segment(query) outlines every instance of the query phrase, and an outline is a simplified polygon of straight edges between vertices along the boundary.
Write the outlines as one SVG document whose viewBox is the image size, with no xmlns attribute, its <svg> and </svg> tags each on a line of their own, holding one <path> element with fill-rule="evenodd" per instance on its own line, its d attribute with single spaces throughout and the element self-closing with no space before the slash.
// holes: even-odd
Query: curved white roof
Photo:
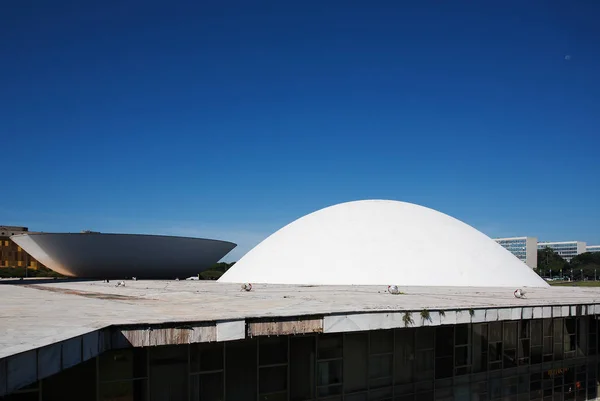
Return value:
<svg viewBox="0 0 600 401">
<path fill-rule="evenodd" d="M 338 204 L 307 215 L 278 230 L 250 251 L 222 276 L 219 281 L 284 284 L 434 286 L 518 287 L 545 287 L 549 285 L 526 265 L 493 240 L 465 223 L 432 209 L 404 202 L 381 200 L 366 200 Z"/>
</svg>

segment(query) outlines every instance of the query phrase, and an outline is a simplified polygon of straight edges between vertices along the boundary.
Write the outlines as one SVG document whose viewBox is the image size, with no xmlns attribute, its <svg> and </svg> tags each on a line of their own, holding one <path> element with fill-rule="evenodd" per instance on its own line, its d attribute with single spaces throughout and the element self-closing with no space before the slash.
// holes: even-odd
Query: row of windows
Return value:
<svg viewBox="0 0 600 401">
<path fill-rule="evenodd" d="M 560 244 L 556 245 L 538 245 L 538 249 L 544 249 L 548 247 L 548 248 L 553 249 L 577 249 L 577 245 L 575 244 Z"/>
<path fill-rule="evenodd" d="M 597 376 L 598 323 L 596 318 L 585 317 L 542 319 L 386 330 L 341 334 L 265 337 L 225 343 L 211 343 L 130 349 L 105 353 L 99 357 L 89 379 L 73 377 L 69 381 L 88 384 L 80 391 L 94 391 L 94 395 L 73 394 L 72 399 L 97 399 L 103 401 L 132 400 L 240 400 L 304 401 L 322 399 L 327 400 L 382 401 L 386 400 L 415 401 L 451 400 L 489 401 L 502 400 L 519 401 L 541 401 L 584 400 L 597 397 Z M 43 393 L 47 387 L 59 388 L 51 383 L 42 387 L 41 400 L 47 399 Z"/>
</svg>

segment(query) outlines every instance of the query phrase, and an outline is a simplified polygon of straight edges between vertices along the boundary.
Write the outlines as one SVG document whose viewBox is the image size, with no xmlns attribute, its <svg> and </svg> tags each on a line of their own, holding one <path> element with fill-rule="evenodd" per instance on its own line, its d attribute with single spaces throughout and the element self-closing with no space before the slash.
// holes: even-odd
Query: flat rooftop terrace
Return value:
<svg viewBox="0 0 600 401">
<path fill-rule="evenodd" d="M 527 288 L 526 299 L 515 299 L 512 288 L 399 287 L 403 294 L 395 295 L 388 293 L 386 286 L 303 286 L 254 284 L 251 292 L 242 291 L 240 285 L 205 281 L 125 281 L 125 286 L 116 286 L 117 282 L 56 280 L 51 282 L 39 280 L 23 280 L 15 284 L 0 281 L 0 295 L 4 305 L 0 310 L 0 375 L 12 375 L 20 379 L 7 380 L 7 389 L 0 388 L 0 395 L 93 357 L 106 350 L 115 348 L 235 340 L 251 336 L 311 333 L 331 333 L 434 325 L 600 314 L 600 289 L 579 287 Z"/>
</svg>

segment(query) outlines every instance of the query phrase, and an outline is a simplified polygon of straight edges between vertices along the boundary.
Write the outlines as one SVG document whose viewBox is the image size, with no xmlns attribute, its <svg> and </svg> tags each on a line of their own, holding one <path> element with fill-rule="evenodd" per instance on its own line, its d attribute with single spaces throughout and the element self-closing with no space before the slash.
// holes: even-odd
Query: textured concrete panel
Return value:
<svg viewBox="0 0 600 401">
<path fill-rule="evenodd" d="M 250 337 L 259 336 L 284 335 L 292 335 L 312 333 L 323 333 L 323 318 L 316 318 L 314 319 L 294 319 L 290 320 L 286 319 L 281 321 L 271 321 L 251 322 L 247 324 L 248 328 L 248 334 Z"/>
<path fill-rule="evenodd" d="M 444 325 L 450 325 L 457 324 L 457 315 L 461 312 L 455 311 L 445 311 L 444 313 L 440 312 L 440 316 L 441 324 Z M 467 315 L 468 317 L 468 312 Z M 470 322 L 470 317 L 469 320 Z"/>
<path fill-rule="evenodd" d="M 551 318 L 552 316 L 552 307 L 550 306 L 545 306 L 542 308 L 542 312 L 543 318 Z"/>
<path fill-rule="evenodd" d="M 477 309 L 473 310 L 473 316 L 471 317 L 471 321 L 474 323 L 478 323 L 485 322 L 486 320 L 486 309 Z"/>
<path fill-rule="evenodd" d="M 507 320 L 511 320 L 512 316 L 512 312 L 511 309 L 507 308 L 501 308 L 499 309 L 498 310 L 498 320 L 503 320 L 501 321 Z"/>
<path fill-rule="evenodd" d="M 511 320 L 518 320 L 522 319 L 522 316 L 523 308 L 511 308 Z"/>
<path fill-rule="evenodd" d="M 84 362 L 99 355 L 99 332 L 94 332 L 83 335 L 82 352 L 82 356 Z"/>
<path fill-rule="evenodd" d="M 37 362 L 38 379 L 42 379 L 48 377 L 57 373 L 61 371 L 62 344 L 58 343 L 53 345 L 47 346 L 39 349 L 38 352 L 38 364 Z"/>
<path fill-rule="evenodd" d="M 245 320 L 235 320 L 233 321 L 224 321 L 216 323 L 216 333 L 217 341 L 230 341 L 235 340 L 244 339 L 246 335 L 246 327 Z"/>
<path fill-rule="evenodd" d="M 562 317 L 563 315 L 562 307 L 560 306 L 553 306 L 552 309 L 552 316 L 555 317 Z M 567 316 L 569 315 L 564 315 Z"/>
<path fill-rule="evenodd" d="M 535 319 L 539 319 L 543 318 L 543 308 L 541 307 L 533 307 L 533 318 Z"/>
<path fill-rule="evenodd" d="M 565 317 L 570 315 L 570 307 L 568 306 L 561 306 L 561 316 L 565 316 Z"/>
<path fill-rule="evenodd" d="M 485 318 L 487 322 L 491 322 L 499 320 L 498 319 L 498 309 L 494 308 L 495 309 L 486 309 L 486 316 Z"/>
<path fill-rule="evenodd" d="M 531 307 L 524 307 L 522 311 L 522 318 L 525 319 L 532 319 L 533 317 L 533 308 Z"/>
<path fill-rule="evenodd" d="M 358 331 L 384 329 L 389 329 L 399 327 L 406 327 L 403 318 L 405 313 L 376 313 L 372 314 L 359 314 L 337 315 L 324 316 L 323 321 L 323 332 L 328 333 Z M 415 327 L 417 312 L 411 313 L 410 314 L 414 323 L 408 327 Z"/>
<path fill-rule="evenodd" d="M 62 344 L 62 366 L 64 370 L 68 368 L 76 365 L 82 362 L 82 337 L 77 337 L 72 339 L 64 341 Z"/>
<path fill-rule="evenodd" d="M 472 320 L 471 313 L 467 310 L 460 310 L 456 312 L 456 324 L 472 323 L 471 322 L 471 318 Z"/>
<path fill-rule="evenodd" d="M 7 382 L 6 386 L 8 394 L 18 389 L 34 382 L 37 380 L 37 352 L 34 350 L 18 354 L 8 358 L 7 363 Z"/>
</svg>

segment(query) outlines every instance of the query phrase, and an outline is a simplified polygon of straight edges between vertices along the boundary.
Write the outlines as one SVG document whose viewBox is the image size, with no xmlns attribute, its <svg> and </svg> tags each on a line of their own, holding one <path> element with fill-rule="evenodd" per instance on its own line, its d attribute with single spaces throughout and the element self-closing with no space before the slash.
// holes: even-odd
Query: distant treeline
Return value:
<svg viewBox="0 0 600 401">
<path fill-rule="evenodd" d="M 214 265 L 208 269 L 204 271 L 199 274 L 199 278 L 203 280 L 217 280 L 224 273 L 236 263 L 234 262 L 230 263 L 224 262 L 219 262 Z"/>
<path fill-rule="evenodd" d="M 571 278 L 578 280 L 600 278 L 600 252 L 591 253 L 589 252 L 578 255 L 573 258 L 568 262 L 550 248 L 538 250 L 537 271 L 542 277 L 557 277 L 562 276 Z"/>
</svg>

